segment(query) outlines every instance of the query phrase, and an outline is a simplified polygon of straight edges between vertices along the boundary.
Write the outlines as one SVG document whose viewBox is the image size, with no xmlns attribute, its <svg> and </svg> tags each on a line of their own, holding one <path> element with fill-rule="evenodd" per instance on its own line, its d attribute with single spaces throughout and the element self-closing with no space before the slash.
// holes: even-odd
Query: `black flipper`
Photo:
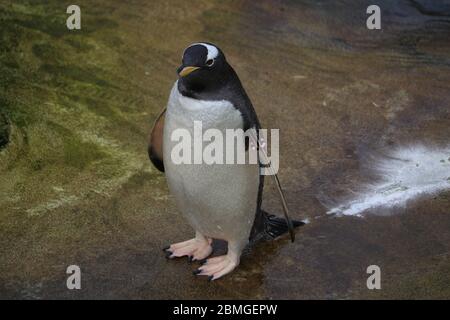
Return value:
<svg viewBox="0 0 450 320">
<path fill-rule="evenodd" d="M 164 127 L 165 115 L 166 109 L 163 110 L 157 118 L 152 129 L 148 145 L 148 154 L 150 159 L 153 164 L 159 171 L 164 172 L 163 151 L 163 139 Z"/>
</svg>

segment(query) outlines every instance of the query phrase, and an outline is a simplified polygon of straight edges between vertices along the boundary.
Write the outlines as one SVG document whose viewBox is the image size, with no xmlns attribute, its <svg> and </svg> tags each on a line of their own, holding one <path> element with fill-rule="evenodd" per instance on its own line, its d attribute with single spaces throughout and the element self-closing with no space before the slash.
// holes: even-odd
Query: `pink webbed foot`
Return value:
<svg viewBox="0 0 450 320">
<path fill-rule="evenodd" d="M 212 252 L 212 245 L 211 247 L 212 240 L 200 235 L 196 235 L 196 237 L 192 239 L 182 242 L 173 244 L 168 247 L 162 250 L 166 253 L 166 257 L 170 259 L 178 257 L 188 256 L 190 261 L 195 261 L 202 260 L 208 257 Z"/>
<path fill-rule="evenodd" d="M 235 254 L 229 254 L 207 259 L 198 269 L 193 272 L 196 275 L 203 275 L 208 276 L 208 281 L 213 281 L 220 278 L 225 275 L 233 271 L 239 264 L 239 256 Z"/>
</svg>

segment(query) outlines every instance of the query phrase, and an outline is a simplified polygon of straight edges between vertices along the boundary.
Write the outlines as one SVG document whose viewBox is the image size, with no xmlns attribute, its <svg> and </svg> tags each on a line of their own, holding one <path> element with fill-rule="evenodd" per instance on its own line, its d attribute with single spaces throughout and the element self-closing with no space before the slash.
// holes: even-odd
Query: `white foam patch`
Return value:
<svg viewBox="0 0 450 320">
<path fill-rule="evenodd" d="M 362 216 L 369 211 L 383 214 L 387 209 L 406 205 L 408 201 L 418 198 L 420 196 L 428 196 L 437 194 L 450 189 L 450 147 L 443 149 L 438 149 L 421 146 L 407 147 L 401 148 L 391 152 L 388 156 L 376 158 L 373 165 L 373 169 L 380 177 L 380 182 L 363 188 L 365 191 L 356 195 L 350 199 L 343 201 L 338 205 L 329 209 L 328 214 L 346 215 L 353 216 Z"/>
</svg>

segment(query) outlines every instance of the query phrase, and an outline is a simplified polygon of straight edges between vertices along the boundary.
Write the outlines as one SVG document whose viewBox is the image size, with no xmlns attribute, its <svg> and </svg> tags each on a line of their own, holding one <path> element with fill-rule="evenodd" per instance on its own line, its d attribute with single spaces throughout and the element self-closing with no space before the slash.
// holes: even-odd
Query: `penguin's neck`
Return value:
<svg viewBox="0 0 450 320">
<path fill-rule="evenodd" d="M 189 82 L 182 78 L 178 80 L 178 89 L 179 91 L 183 96 L 199 100 L 203 99 L 201 97 L 206 95 L 205 94 L 210 92 L 211 90 L 204 85 L 200 83 L 193 83 Z"/>
<path fill-rule="evenodd" d="M 231 70 L 224 70 L 221 77 L 213 79 L 210 79 L 210 81 L 190 81 L 185 78 L 180 78 L 178 81 L 178 90 L 183 96 L 199 100 L 222 100 L 223 98 L 224 90 L 231 88 L 236 81 L 237 76 L 233 70 L 229 68 Z M 238 83 L 240 81 L 237 79 Z"/>
</svg>

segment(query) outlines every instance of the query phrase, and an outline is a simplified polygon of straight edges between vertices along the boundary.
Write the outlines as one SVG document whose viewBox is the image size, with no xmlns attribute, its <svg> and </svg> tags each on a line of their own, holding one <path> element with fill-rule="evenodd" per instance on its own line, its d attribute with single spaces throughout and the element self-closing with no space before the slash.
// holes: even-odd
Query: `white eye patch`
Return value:
<svg viewBox="0 0 450 320">
<path fill-rule="evenodd" d="M 207 50 L 207 56 L 206 61 L 210 60 L 211 59 L 215 59 L 219 54 L 219 53 L 218 49 L 214 46 L 209 44 L 203 43 L 194 43 L 185 49 L 185 51 L 189 48 L 195 45 L 200 45 L 204 46 Z M 184 52 L 183 55 L 184 57 Z"/>
</svg>

